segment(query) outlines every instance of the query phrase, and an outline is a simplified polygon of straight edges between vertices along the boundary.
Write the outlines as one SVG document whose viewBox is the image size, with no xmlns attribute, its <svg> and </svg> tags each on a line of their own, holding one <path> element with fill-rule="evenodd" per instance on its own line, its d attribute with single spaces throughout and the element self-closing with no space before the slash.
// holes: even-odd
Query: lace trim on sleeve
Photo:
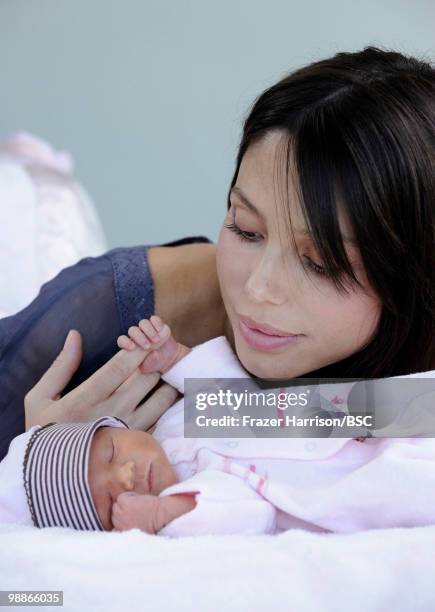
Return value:
<svg viewBox="0 0 435 612">
<path fill-rule="evenodd" d="M 154 311 L 154 286 L 148 263 L 148 245 L 144 246 L 114 249 L 108 253 L 112 263 L 114 278 L 116 300 L 122 333 L 126 334 L 130 326 L 135 325 L 143 318 L 149 318 Z"/>
</svg>

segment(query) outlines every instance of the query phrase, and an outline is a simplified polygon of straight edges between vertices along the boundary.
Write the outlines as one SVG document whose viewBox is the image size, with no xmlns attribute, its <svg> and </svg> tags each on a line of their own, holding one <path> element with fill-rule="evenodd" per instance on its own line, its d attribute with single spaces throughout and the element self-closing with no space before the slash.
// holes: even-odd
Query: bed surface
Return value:
<svg viewBox="0 0 435 612">
<path fill-rule="evenodd" d="M 435 527 L 373 530 L 351 534 L 316 534 L 300 530 L 292 530 L 273 536 L 210 536 L 175 538 L 148 535 L 136 529 L 125 532 L 81 532 L 61 528 L 38 529 L 34 527 L 14 525 L 0 525 L 0 590 L 64 590 L 64 610 L 142 611 L 146 610 L 188 612 L 197 611 L 257 611 L 338 612 L 343 611 L 368 612 L 381 610 L 421 612 L 435 610 L 435 582 L 433 572 L 435 541 Z"/>
</svg>

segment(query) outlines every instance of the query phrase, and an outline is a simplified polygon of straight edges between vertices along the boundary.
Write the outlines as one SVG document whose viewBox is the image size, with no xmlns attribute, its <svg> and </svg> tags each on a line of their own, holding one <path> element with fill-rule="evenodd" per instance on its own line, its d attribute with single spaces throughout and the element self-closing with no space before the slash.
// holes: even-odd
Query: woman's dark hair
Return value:
<svg viewBox="0 0 435 612">
<path fill-rule="evenodd" d="M 349 357 L 303 376 L 365 378 L 401 375 L 435 368 L 435 259 L 435 178 L 434 167 L 435 135 L 434 117 L 435 103 L 435 70 L 429 62 L 370 46 L 356 53 L 343 52 L 296 70 L 262 93 L 255 101 L 245 121 L 231 188 L 235 185 L 241 161 L 248 148 L 272 131 L 280 131 L 283 135 L 287 179 L 294 168 L 302 211 L 327 274 L 340 293 L 359 283 L 346 256 L 338 224 L 337 195 L 342 203 L 351 224 L 369 283 L 382 302 L 382 310 L 376 331 L 367 345 Z M 289 207 L 285 205 L 285 213 L 291 225 Z"/>
</svg>

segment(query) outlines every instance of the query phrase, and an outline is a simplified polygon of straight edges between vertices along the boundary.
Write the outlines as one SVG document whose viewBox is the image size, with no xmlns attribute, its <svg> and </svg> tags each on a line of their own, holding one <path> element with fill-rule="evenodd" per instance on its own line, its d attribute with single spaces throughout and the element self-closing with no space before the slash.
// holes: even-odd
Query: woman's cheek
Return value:
<svg viewBox="0 0 435 612">
<path fill-rule="evenodd" d="M 246 302 L 249 302 L 249 298 L 246 293 L 245 288 L 250 276 L 250 272 L 253 262 L 252 254 L 240 251 L 225 262 L 225 285 L 223 294 L 230 302 L 234 311 L 246 311 Z"/>
<path fill-rule="evenodd" d="M 226 235 L 223 229 L 219 237 L 216 254 L 216 260 L 217 272 L 222 294 L 224 298 L 235 285 L 237 285 L 237 281 L 240 276 L 240 264 L 241 250 L 228 235 Z M 228 229 L 226 233 L 230 233 Z"/>
</svg>

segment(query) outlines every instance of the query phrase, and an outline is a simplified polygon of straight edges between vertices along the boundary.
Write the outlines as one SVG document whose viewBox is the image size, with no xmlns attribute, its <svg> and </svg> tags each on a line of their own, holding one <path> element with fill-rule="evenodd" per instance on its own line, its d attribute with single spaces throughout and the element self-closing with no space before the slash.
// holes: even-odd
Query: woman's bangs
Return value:
<svg viewBox="0 0 435 612">
<path fill-rule="evenodd" d="M 337 166 L 344 153 L 338 149 L 338 142 L 330 143 L 327 138 L 320 119 L 314 114 L 302 122 L 294 135 L 287 132 L 277 148 L 276 183 L 281 191 L 282 214 L 286 221 L 285 226 L 290 228 L 290 234 L 293 245 L 295 246 L 295 239 L 289 204 L 290 183 L 294 186 L 306 225 L 321 259 L 326 275 L 333 283 L 339 293 L 347 293 L 356 285 L 362 287 L 354 273 L 346 252 L 338 220 L 338 198 L 347 191 L 340 188 L 339 178 L 342 174 Z M 287 185 L 287 193 L 282 194 L 282 185 Z M 284 169 L 286 176 L 284 181 L 282 174 Z"/>
</svg>

